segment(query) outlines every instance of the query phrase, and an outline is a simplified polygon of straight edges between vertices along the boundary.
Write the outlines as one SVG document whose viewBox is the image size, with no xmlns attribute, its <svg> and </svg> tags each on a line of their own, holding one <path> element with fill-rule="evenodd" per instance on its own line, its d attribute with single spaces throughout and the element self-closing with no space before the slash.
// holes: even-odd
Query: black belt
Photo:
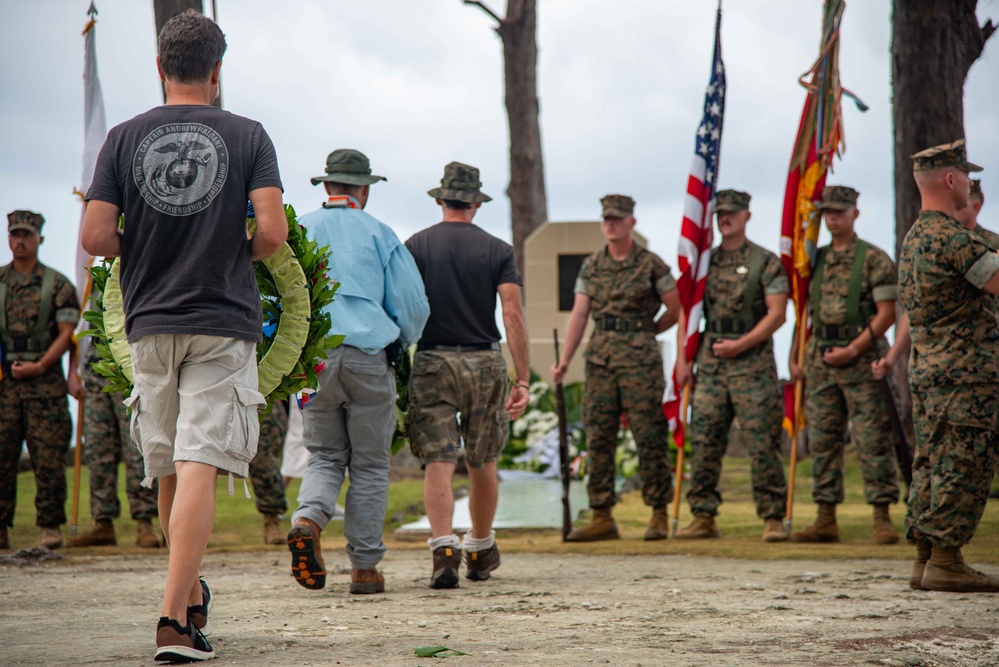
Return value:
<svg viewBox="0 0 999 667">
<path fill-rule="evenodd" d="M 605 331 L 632 332 L 649 332 L 656 333 L 655 328 L 655 323 L 651 320 L 631 320 L 624 318 L 613 316 L 606 316 L 594 318 L 596 328 Z"/>
<path fill-rule="evenodd" d="M 851 341 L 864 330 L 864 326 L 834 325 L 822 325 L 815 328 L 815 333 L 818 339 L 822 341 L 834 342 L 843 341 Z"/>
<path fill-rule="evenodd" d="M 748 332 L 745 322 L 741 319 L 720 318 L 716 319 L 711 319 L 706 322 L 705 329 L 706 333 L 723 334 L 744 334 Z"/>
<path fill-rule="evenodd" d="M 500 343 L 461 344 L 463 345 L 448 345 L 428 344 L 420 343 L 417 347 L 417 351 L 443 351 L 460 352 L 483 351 L 500 351 Z"/>
</svg>

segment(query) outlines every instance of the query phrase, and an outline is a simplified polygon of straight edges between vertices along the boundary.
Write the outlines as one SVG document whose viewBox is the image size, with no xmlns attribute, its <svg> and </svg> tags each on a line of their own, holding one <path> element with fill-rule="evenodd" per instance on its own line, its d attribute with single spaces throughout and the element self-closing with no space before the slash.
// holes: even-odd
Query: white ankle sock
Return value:
<svg viewBox="0 0 999 667">
<path fill-rule="evenodd" d="M 490 534 L 484 538 L 473 538 L 470 531 L 464 535 L 462 546 L 468 552 L 473 552 L 480 551 L 491 548 L 495 543 L 495 531 L 490 531 Z"/>
<path fill-rule="evenodd" d="M 451 535 L 428 539 L 428 544 L 431 551 L 432 552 L 441 547 L 451 547 L 457 549 L 461 549 L 461 543 L 459 537 L 453 534 Z"/>
</svg>

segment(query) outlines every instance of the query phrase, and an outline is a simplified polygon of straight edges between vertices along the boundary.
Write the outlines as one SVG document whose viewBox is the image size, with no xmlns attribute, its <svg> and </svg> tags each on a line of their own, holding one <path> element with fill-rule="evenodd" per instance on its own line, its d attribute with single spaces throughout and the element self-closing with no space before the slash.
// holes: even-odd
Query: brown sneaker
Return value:
<svg viewBox="0 0 999 667">
<path fill-rule="evenodd" d="M 286 535 L 282 530 L 277 515 L 267 514 L 263 514 L 263 535 L 264 543 L 270 545 L 280 545 L 285 543 L 286 539 Z"/>
<path fill-rule="evenodd" d="M 381 593 L 385 591 L 384 578 L 382 574 L 376 569 L 365 569 L 351 568 L 351 580 L 349 591 L 352 594 L 368 594 Z"/>
<path fill-rule="evenodd" d="M 461 556 L 460 549 L 456 547 L 444 546 L 433 551 L 433 564 L 434 570 L 430 583 L 430 587 L 436 589 L 447 589 L 459 587 L 458 569 L 461 563 Z"/>
<path fill-rule="evenodd" d="M 101 519 L 96 521 L 95 525 L 87 531 L 76 536 L 70 537 L 66 540 L 66 547 L 72 547 L 107 546 L 113 546 L 117 544 L 116 534 L 112 520 Z"/>
<path fill-rule="evenodd" d="M 873 533 L 876 544 L 886 545 L 897 544 L 900 538 L 891 521 L 889 513 L 889 505 L 886 503 L 874 505 L 873 516 Z"/>
<path fill-rule="evenodd" d="M 957 592 L 999 592 L 999 577 L 993 577 L 980 572 L 966 565 L 959 549 L 943 549 L 933 546 L 932 555 L 925 568 L 921 583 L 926 590 Z"/>
<path fill-rule="evenodd" d="M 215 654 L 211 646 L 200 631 L 192 624 L 181 626 L 177 620 L 166 617 L 161 617 L 157 626 L 156 640 L 157 650 L 153 659 L 160 662 L 178 663 L 208 660 L 214 658 Z"/>
<path fill-rule="evenodd" d="M 10 543 L 8 528 L 6 527 L 0 527 L 0 549 L 8 550 L 12 548 L 11 541 Z"/>
<path fill-rule="evenodd" d="M 465 552 L 466 574 L 466 578 L 473 581 L 483 581 L 490 578 L 490 573 L 500 566 L 500 553 L 495 543 L 492 547 L 479 551 Z"/>
<path fill-rule="evenodd" d="M 793 542 L 816 543 L 832 543 L 841 541 L 835 514 L 835 504 L 827 503 L 819 503 L 817 517 L 815 522 L 802 531 L 794 531 L 789 538 Z"/>
<path fill-rule="evenodd" d="M 706 512 L 695 512 L 693 521 L 686 527 L 677 531 L 675 535 L 675 539 L 707 539 L 720 538 L 721 534 L 720 530 L 717 526 L 714 515 Z"/>
<path fill-rule="evenodd" d="M 55 527 L 49 528 L 43 527 L 41 530 L 41 537 L 40 544 L 43 546 L 53 550 L 61 547 L 63 543 L 63 540 L 60 527 Z"/>
<path fill-rule="evenodd" d="M 572 530 L 564 539 L 568 542 L 585 542 L 620 539 L 620 535 L 610 509 L 592 509 L 593 515 L 590 523 L 585 526 Z"/>
<path fill-rule="evenodd" d="M 213 598 L 212 591 L 203 577 L 199 577 L 199 581 L 202 591 L 202 603 L 199 605 L 194 605 L 188 606 L 187 611 L 188 620 L 206 637 L 212 633 L 209 617 L 210 612 L 213 606 Z"/>
<path fill-rule="evenodd" d="M 152 523 L 150 519 L 141 519 L 136 522 L 136 545 L 142 548 L 159 548 L 163 545 L 160 537 L 155 532 Z"/>
<path fill-rule="evenodd" d="M 668 538 L 670 527 L 670 522 L 665 507 L 653 509 L 652 515 L 643 539 L 647 541 L 662 540 Z"/>
<path fill-rule="evenodd" d="M 916 557 L 913 566 L 913 570 L 910 579 L 910 588 L 914 590 L 928 590 L 921 584 L 926 565 L 932 554 L 932 546 L 928 541 L 922 540 L 917 540 L 915 545 L 916 547 Z"/>
<path fill-rule="evenodd" d="M 321 532 L 315 523 L 306 519 L 298 519 L 287 536 L 287 542 L 292 555 L 292 573 L 298 583 L 304 587 L 313 590 L 318 590 L 324 588 L 326 581 L 326 575 L 324 563 L 322 556 L 320 540 Z"/>
<path fill-rule="evenodd" d="M 770 518 L 765 520 L 764 529 L 762 537 L 762 541 L 768 543 L 782 542 L 787 540 L 787 535 L 782 519 Z"/>
</svg>

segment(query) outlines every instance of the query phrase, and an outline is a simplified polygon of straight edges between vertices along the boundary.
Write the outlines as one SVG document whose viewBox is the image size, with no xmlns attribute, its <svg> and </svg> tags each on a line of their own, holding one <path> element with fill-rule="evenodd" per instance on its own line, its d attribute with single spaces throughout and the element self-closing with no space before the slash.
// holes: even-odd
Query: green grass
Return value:
<svg viewBox="0 0 999 667">
<path fill-rule="evenodd" d="M 855 456 L 849 451 L 846 457 L 846 502 L 837 509 L 842 543 L 829 545 L 769 544 L 761 543 L 762 521 L 756 517 L 751 495 L 748 458 L 726 458 L 721 487 L 724 502 L 718 522 L 725 538 L 720 540 L 643 542 L 642 537 L 650 513 L 638 493 L 626 494 L 614 511 L 623 540 L 585 544 L 562 544 L 559 530 L 501 530 L 503 552 L 591 553 L 596 554 L 676 554 L 759 559 L 822 559 L 877 558 L 911 560 L 913 550 L 909 545 L 876 546 L 871 539 L 871 508 L 864 503 L 862 485 Z M 262 522 L 252 500 L 247 500 L 238 481 L 235 496 L 227 496 L 227 477 L 219 478 L 216 520 L 208 551 L 221 552 L 279 550 L 284 547 L 266 547 L 262 542 Z M 424 539 L 397 540 L 391 531 L 399 525 L 417 519 L 422 511 L 422 479 L 404 479 L 391 484 L 386 522 L 386 543 L 392 549 L 426 549 Z M 18 475 L 18 505 L 11 537 L 15 547 L 33 546 L 38 540 L 33 501 L 36 487 L 31 472 Z M 963 552 L 971 562 L 999 563 L 999 501 L 990 500 L 974 540 Z M 135 524 L 129 519 L 122 467 L 119 474 L 119 495 L 122 499 L 123 517 L 115 522 L 120 546 L 69 550 L 72 555 L 120 553 L 137 555 L 151 552 L 134 546 Z M 811 500 L 811 465 L 808 460 L 798 466 L 794 510 L 794 529 L 801 529 L 813 521 L 816 509 Z M 81 480 L 79 528 L 83 530 L 91 525 L 89 506 L 89 482 L 84 469 Z M 323 533 L 325 548 L 343 548 L 342 522 L 332 522 Z M 897 529 L 903 530 L 904 504 L 892 506 L 892 519 Z M 287 491 L 292 511 L 300 481 L 294 480 Z M 691 521 L 686 501 L 681 502 L 680 526 Z M 67 517 L 72 508 L 72 469 L 67 470 L 70 498 L 67 502 Z M 456 478 L 455 486 L 466 484 L 468 480 Z"/>
</svg>

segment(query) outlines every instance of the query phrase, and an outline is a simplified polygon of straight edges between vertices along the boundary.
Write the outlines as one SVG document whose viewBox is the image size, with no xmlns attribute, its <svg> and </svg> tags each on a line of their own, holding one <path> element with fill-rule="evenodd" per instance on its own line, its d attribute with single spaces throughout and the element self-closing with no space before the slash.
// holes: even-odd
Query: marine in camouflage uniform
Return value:
<svg viewBox="0 0 999 667">
<path fill-rule="evenodd" d="M 682 539 L 721 537 L 714 520 L 722 500 L 718 487 L 732 418 L 738 417 L 749 446 L 753 495 L 758 516 L 765 520 L 764 540 L 772 543 L 786 539 L 781 519 L 785 517 L 787 486 L 780 453 L 783 411 L 771 334 L 784 323 L 789 283 L 778 256 L 747 240 L 744 227 L 749 218 L 750 194 L 733 190 L 721 190 L 716 195 L 719 230 L 723 237 L 722 245 L 711 251 L 704 295 L 705 326 L 697 356 L 696 388 L 693 393 L 691 422 L 686 434 L 692 450 L 692 485 L 686 496 L 695 520 L 675 535 Z M 687 368 L 685 358 L 678 358 L 678 368 Z M 687 328 L 681 319 L 680 337 Z M 735 344 L 732 352 L 720 348 Z"/>
<path fill-rule="evenodd" d="M 123 395 L 104 392 L 108 381 L 93 370 L 93 365 L 100 358 L 93 352 L 81 371 L 85 393 L 83 403 L 83 450 L 90 478 L 90 508 L 95 524 L 93 528 L 67 540 L 67 547 L 79 547 L 118 544 L 113 521 L 121 516 L 121 504 L 118 492 L 118 473 L 120 464 L 125 463 L 126 479 L 126 495 L 130 506 L 131 518 L 137 522 L 136 543 L 139 547 L 153 548 L 161 546 L 160 538 L 154 532 L 151 520 L 158 516 L 158 486 L 155 479 L 149 488 L 141 486 L 145 476 L 142 456 L 137 447 L 132 445 L 129 435 L 129 418 L 126 414 Z"/>
<path fill-rule="evenodd" d="M 65 468 L 72 428 L 66 397 L 67 389 L 60 358 L 72 343 L 72 330 L 79 318 L 80 306 L 73 286 L 65 276 L 38 262 L 37 251 L 45 218 L 31 211 L 15 211 L 8 215 L 8 232 L 14 261 L 0 269 L 0 315 L 0 340 L 3 348 L 2 377 L 0 381 L 0 548 L 10 548 L 7 529 L 13 525 L 16 499 L 17 471 L 22 445 L 26 441 L 34 472 L 37 489 L 35 503 L 37 513 L 36 524 L 42 528 L 42 544 L 54 549 L 62 545 L 60 526 L 66 522 L 65 505 L 67 490 Z M 38 373 L 18 380 L 15 375 Z M 22 274 L 18 268 L 29 269 Z M 42 294 L 49 296 L 43 303 Z"/>
<path fill-rule="evenodd" d="M 665 383 L 656 333 L 674 325 L 680 307 L 675 281 L 663 259 L 631 241 L 630 231 L 634 224 L 634 200 L 621 194 L 603 197 L 603 230 L 609 244 L 584 260 L 574 290 L 577 295 L 567 339 L 565 360 L 553 370 L 553 375 L 563 374 L 581 337 L 587 314 L 592 313 L 595 326 L 585 353 L 585 391 L 583 399 L 583 415 L 587 441 L 589 506 L 595 511 L 592 524 L 570 532 L 567 541 L 590 541 L 620 537 L 610 512 L 617 500 L 615 485 L 618 434 L 624 414 L 637 444 L 643 501 L 654 509 L 645 539 L 664 539 L 669 531 L 665 508 L 671 498 L 672 471 L 668 456 L 668 425 L 661 409 Z M 630 249 L 625 257 L 616 260 L 611 253 L 611 242 L 622 250 Z M 654 317 L 667 299 L 673 306 L 657 322 Z"/>
<path fill-rule="evenodd" d="M 859 192 L 846 186 L 826 186 L 820 206 L 835 242 L 818 250 L 810 300 L 813 329 L 805 351 L 805 417 L 813 460 L 813 498 L 818 506 L 818 518 L 811 526 L 790 536 L 793 542 L 839 542 L 839 532 L 835 517 L 835 506 L 844 500 L 843 469 L 843 438 L 849 421 L 864 483 L 865 502 L 874 506 L 874 537 L 879 544 L 895 544 L 900 538 L 891 523 L 887 508 L 899 498 L 893 435 L 885 385 L 871 377 L 870 367 L 888 349 L 883 334 L 894 322 L 897 291 L 895 266 L 885 251 L 859 239 L 852 231 Z M 837 233 L 853 235 L 845 247 L 835 249 Z M 847 232 L 833 230 L 833 224 L 848 225 Z M 792 348 L 792 362 L 798 349 Z"/>
<path fill-rule="evenodd" d="M 990 485 L 999 460 L 999 302 L 996 297 L 999 256 L 976 234 L 953 217 L 967 202 L 970 186 L 969 172 L 982 169 L 967 161 L 963 140 L 914 154 L 914 171 L 922 198 L 922 211 L 903 241 L 900 263 L 900 298 L 909 315 L 912 344 L 909 371 L 917 442 L 906 523 L 906 538 L 918 548 L 910 584 L 913 588 L 965 592 L 999 592 L 999 579 L 976 571 L 964 564 L 960 549 L 972 539 L 985 508 Z"/>
<path fill-rule="evenodd" d="M 288 509 L 288 505 L 284 480 L 280 472 L 284 438 L 287 428 L 287 411 L 284 405 L 279 403 L 274 405 L 270 413 L 264 415 L 260 421 L 260 432 L 257 452 L 249 464 L 249 478 L 254 490 L 256 510 L 263 516 L 264 530 L 264 543 L 272 545 L 285 545 L 287 536 L 280 526 L 280 520 Z"/>
</svg>

